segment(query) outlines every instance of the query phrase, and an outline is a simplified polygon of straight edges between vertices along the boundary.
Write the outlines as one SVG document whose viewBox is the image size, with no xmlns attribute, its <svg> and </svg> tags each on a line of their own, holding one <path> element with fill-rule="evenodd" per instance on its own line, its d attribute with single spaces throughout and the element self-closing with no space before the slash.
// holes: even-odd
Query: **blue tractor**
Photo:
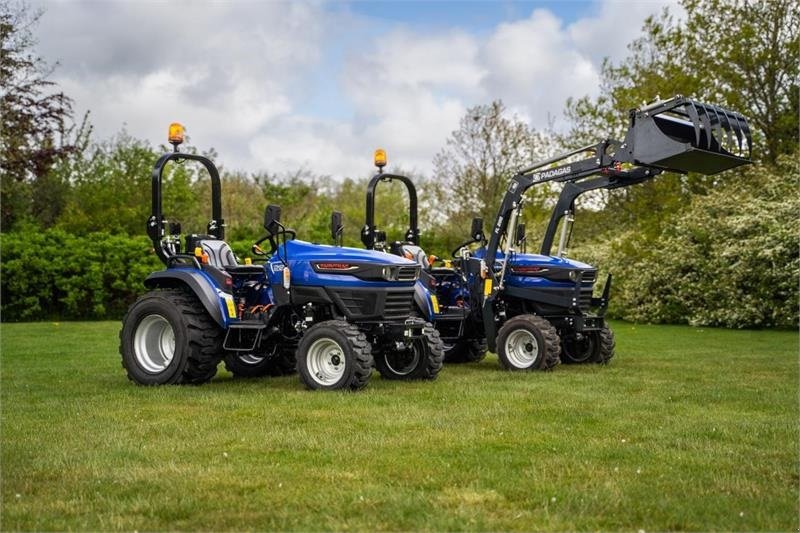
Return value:
<svg viewBox="0 0 800 533">
<path fill-rule="evenodd" d="M 295 239 L 295 232 L 281 224 L 279 206 L 266 207 L 264 225 L 266 233 L 253 247 L 253 252 L 265 261 L 261 264 L 241 264 L 224 239 L 225 224 L 221 214 L 221 185 L 218 170 L 209 158 L 177 151 L 183 139 L 183 126 L 172 124 L 169 138 L 175 149 L 159 158 L 152 172 L 152 213 L 147 222 L 147 233 L 166 268 L 148 276 L 143 284 L 151 290 L 132 304 L 124 318 L 120 338 L 121 361 L 130 379 L 142 385 L 209 382 L 222 359 L 235 376 L 281 375 L 297 369 L 303 383 L 310 389 L 361 389 L 368 383 L 374 366 L 387 379 L 434 379 L 442 367 L 443 347 L 439 334 L 430 323 L 414 314 L 415 285 L 421 270 L 413 261 L 376 252 L 338 246 L 313 244 Z M 204 234 L 182 235 L 180 224 L 169 224 L 162 211 L 162 174 L 169 161 L 196 161 L 203 165 L 211 178 L 212 217 Z M 333 234 L 341 233 L 334 216 Z M 260 246 L 269 241 L 268 251 Z"/>
<path fill-rule="evenodd" d="M 600 297 L 593 296 L 597 273 L 595 267 L 563 257 L 571 230 L 576 198 L 588 191 L 626 187 L 647 181 L 664 172 L 715 174 L 750 162 L 751 133 L 746 118 L 735 112 L 677 96 L 630 111 L 629 127 L 623 141 L 608 139 L 543 161 L 521 171 L 510 180 L 486 245 L 470 257 L 468 269 L 482 274 L 475 277 L 471 288 L 472 308 L 481 310 L 478 318 L 491 350 L 496 351 L 502 365 L 509 370 L 530 370 L 550 368 L 561 360 L 568 363 L 607 362 L 614 354 L 614 337 L 604 318 L 609 301 L 611 278 L 609 274 Z M 525 233 L 520 224 L 525 192 L 531 187 L 546 182 L 559 182 L 564 184 L 544 236 L 540 254 L 519 253 L 525 242 Z M 552 248 L 559 223 L 561 227 L 558 252 L 552 257 Z"/>
<path fill-rule="evenodd" d="M 365 222 L 361 232 L 361 241 L 368 250 L 378 250 L 416 262 L 421 269 L 415 295 L 418 312 L 433 324 L 440 334 L 445 348 L 445 363 L 478 362 L 485 357 L 487 349 L 486 340 L 479 328 L 470 327 L 470 317 L 475 314 L 470 306 L 470 290 L 471 278 L 461 267 L 461 250 L 470 244 L 484 241 L 481 219 L 473 219 L 471 238 L 454 251 L 452 260 L 447 260 L 437 266 L 438 258 L 426 254 L 420 246 L 420 232 L 418 224 L 418 202 L 416 189 L 412 180 L 407 176 L 383 172 L 387 161 L 385 151 L 379 148 L 375 153 L 375 161 L 378 171 L 368 182 L 366 197 Z M 386 232 L 379 229 L 376 223 L 375 208 L 376 191 L 379 183 L 400 182 L 406 189 L 409 207 L 408 218 L 409 226 L 401 240 L 387 240 Z"/>
<path fill-rule="evenodd" d="M 488 239 L 484 235 L 481 219 L 474 219 L 470 239 L 455 250 L 443 268 L 436 268 L 419 248 L 415 191 L 408 177 L 379 172 L 369 183 L 367 194 L 367 219 L 361 235 L 366 248 L 381 249 L 416 260 L 422 268 L 420 283 L 439 302 L 438 309 L 426 315 L 440 331 L 447 348 L 447 361 L 480 361 L 487 348 L 497 352 L 502 367 L 517 371 L 549 369 L 560 363 L 606 363 L 614 356 L 615 338 L 604 317 L 609 302 L 611 275 L 606 279 L 602 293 L 596 297 L 597 268 L 565 257 L 577 197 L 591 190 L 609 190 L 641 183 L 666 171 L 714 174 L 749 162 L 751 138 L 746 118 L 737 113 L 679 96 L 630 111 L 630 125 L 624 141 L 605 140 L 541 162 L 518 173 L 510 180 Z M 410 226 L 404 241 L 386 242 L 386 235 L 374 226 L 374 197 L 376 184 L 397 179 L 407 186 L 410 199 Z M 547 228 L 539 254 L 527 254 L 524 225 L 520 222 L 525 192 L 533 186 L 552 181 L 564 183 Z M 558 251 L 550 255 L 559 225 L 561 229 Z"/>
</svg>

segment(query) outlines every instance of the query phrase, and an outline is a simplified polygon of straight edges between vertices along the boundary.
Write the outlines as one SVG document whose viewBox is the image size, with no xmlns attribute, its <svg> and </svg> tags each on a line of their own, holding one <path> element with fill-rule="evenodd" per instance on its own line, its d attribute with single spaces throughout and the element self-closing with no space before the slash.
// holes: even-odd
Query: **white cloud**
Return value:
<svg viewBox="0 0 800 533">
<path fill-rule="evenodd" d="M 487 93 L 503 99 L 509 104 L 523 108 L 536 127 L 543 128 L 548 125 L 548 118 L 559 116 L 567 97 L 597 94 L 599 78 L 597 67 L 576 49 L 560 20 L 547 10 L 536 8 L 528 19 L 500 25 L 486 44 L 484 56 L 491 73 L 486 80 Z"/>
<path fill-rule="evenodd" d="M 79 111 L 90 109 L 98 137 L 107 138 L 126 124 L 130 134 L 162 144 L 167 123 L 183 120 L 194 144 L 206 148 L 214 145 L 226 167 L 249 170 L 290 171 L 302 167 L 333 176 L 368 175 L 372 150 L 381 145 L 389 151 L 389 159 L 407 169 L 430 172 L 432 160 L 468 107 L 499 98 L 538 129 L 547 126 L 548 116 L 560 117 L 566 97 L 597 93 L 602 57 L 623 58 L 626 44 L 638 35 L 643 18 L 660 10 L 663 2 L 617 2 L 603 0 L 586 16 L 567 25 L 545 8 L 533 9 L 529 16 L 503 23 L 484 33 L 443 26 L 437 33 L 398 25 L 378 28 L 342 4 L 256 2 L 248 3 L 49 3 L 37 32 L 42 56 L 62 63 L 53 77 L 74 100 Z"/>
<path fill-rule="evenodd" d="M 605 56 L 618 60 L 626 56 L 628 44 L 640 35 L 640 31 L 644 21 L 648 16 L 659 14 L 666 5 L 673 14 L 680 15 L 683 11 L 677 0 L 640 0 L 634 1 L 606 0 L 601 3 L 598 13 L 578 20 L 568 26 L 567 32 L 577 51 L 599 66 Z"/>
<path fill-rule="evenodd" d="M 307 4 L 249 3 L 245 4 L 107 3 L 48 3 L 38 31 L 40 53 L 50 60 L 61 61 L 54 77 L 66 93 L 75 99 L 78 112 L 90 109 L 98 137 L 109 137 L 124 125 L 131 134 L 158 144 L 165 141 L 166 126 L 173 121 L 183 121 L 192 140 L 201 147 L 215 146 L 229 166 L 257 170 L 252 166 L 257 160 L 247 150 L 249 138 L 268 129 L 274 120 L 293 111 L 293 98 L 304 93 L 305 75 L 322 60 L 323 42 L 327 36 L 322 7 Z"/>
</svg>

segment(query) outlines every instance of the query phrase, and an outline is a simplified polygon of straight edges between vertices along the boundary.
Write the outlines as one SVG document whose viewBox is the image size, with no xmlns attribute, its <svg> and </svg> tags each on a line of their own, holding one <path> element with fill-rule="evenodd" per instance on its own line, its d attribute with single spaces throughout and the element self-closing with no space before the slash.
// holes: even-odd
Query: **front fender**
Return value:
<svg viewBox="0 0 800 533">
<path fill-rule="evenodd" d="M 418 280 L 415 284 L 414 301 L 419 311 L 423 317 L 432 322 L 434 318 L 434 311 L 430 291 L 426 288 L 422 282 Z"/>
<path fill-rule="evenodd" d="M 227 328 L 230 311 L 226 314 L 226 306 L 229 310 L 233 305 L 232 297 L 228 294 L 219 290 L 211 279 L 201 271 L 195 269 L 181 268 L 172 268 L 152 273 L 145 279 L 144 284 L 147 289 L 184 287 L 195 294 L 214 321 L 223 328 Z"/>
</svg>

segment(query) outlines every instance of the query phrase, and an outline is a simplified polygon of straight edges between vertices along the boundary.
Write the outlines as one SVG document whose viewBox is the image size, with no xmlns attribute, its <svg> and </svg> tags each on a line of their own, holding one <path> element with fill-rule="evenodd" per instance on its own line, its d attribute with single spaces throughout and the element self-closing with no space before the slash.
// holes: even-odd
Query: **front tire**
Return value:
<svg viewBox="0 0 800 533">
<path fill-rule="evenodd" d="M 598 335 L 600 348 L 599 351 L 599 357 L 596 362 L 600 364 L 606 364 L 615 356 L 615 339 L 613 331 L 608 327 L 606 326 L 601 329 Z"/>
<path fill-rule="evenodd" d="M 299 343 L 296 354 L 297 360 L 297 370 L 303 383 L 310 389 L 319 390 L 335 390 L 340 389 L 359 390 L 366 386 L 371 376 L 373 364 L 372 348 L 366 337 L 356 326 L 340 320 L 331 320 L 316 324 L 307 330 Z"/>
<path fill-rule="evenodd" d="M 129 309 L 123 320 L 123 326 L 120 332 L 120 354 L 129 379 L 141 385 L 186 384 L 198 384 L 208 382 L 216 373 L 222 350 L 223 330 L 211 318 L 195 295 L 179 289 L 151 291 L 140 297 Z"/>
<path fill-rule="evenodd" d="M 590 363 L 601 364 L 607 364 L 610 359 L 614 356 L 615 342 L 613 332 L 606 326 L 601 329 L 602 330 L 589 332 L 583 335 L 582 339 L 578 340 L 574 334 L 569 336 L 565 335 L 562 340 L 562 350 L 561 359 L 566 364 L 586 364 Z"/>
<path fill-rule="evenodd" d="M 498 357 L 501 364 L 506 370 L 515 371 L 548 370 L 559 363 L 560 343 L 556 329 L 544 318 L 533 315 L 521 315 L 510 319 L 501 328 L 497 337 Z"/>
<path fill-rule="evenodd" d="M 444 345 L 437 330 L 430 323 L 426 323 L 422 330 L 422 335 L 414 340 L 408 349 L 397 349 L 393 341 L 389 345 L 381 347 L 375 350 L 375 366 L 384 379 L 397 380 L 434 380 L 443 366 L 444 358 Z"/>
</svg>

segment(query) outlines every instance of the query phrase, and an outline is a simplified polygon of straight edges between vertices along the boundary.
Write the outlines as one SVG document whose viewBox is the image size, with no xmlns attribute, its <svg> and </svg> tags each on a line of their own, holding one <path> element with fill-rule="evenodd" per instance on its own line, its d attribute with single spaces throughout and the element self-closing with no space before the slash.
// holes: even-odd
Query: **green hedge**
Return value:
<svg viewBox="0 0 800 533">
<path fill-rule="evenodd" d="M 796 328 L 798 324 L 798 274 L 800 270 L 800 198 L 797 194 L 797 185 L 800 181 L 797 158 L 786 157 L 776 168 L 751 167 L 736 175 L 726 176 L 724 184 L 705 196 L 697 196 L 677 215 L 663 221 L 660 234 L 653 238 L 635 230 L 628 230 L 596 245 L 585 245 L 570 255 L 612 272 L 614 279 L 609 315 L 637 322 L 674 323 L 735 328 L 770 327 Z"/>
<path fill-rule="evenodd" d="M 131 303 L 146 290 L 142 281 L 152 272 L 164 268 L 155 254 L 150 240 L 144 236 L 135 237 L 98 233 L 76 236 L 59 229 L 50 229 L 0 234 L 0 285 L 2 292 L 0 315 L 3 321 L 28 321 L 54 319 L 120 319 Z M 236 241 L 231 243 L 233 250 L 242 257 L 248 256 L 252 241 Z"/>
<path fill-rule="evenodd" d="M 146 237 L 133 237 L 96 233 L 78 237 L 57 229 L 0 234 L 2 305 L 0 309 L 3 321 L 37 320 L 62 318 L 67 319 L 93 319 L 120 318 L 128 306 L 144 289 L 142 282 L 149 273 L 162 267 L 152 250 L 152 245 Z"/>
</svg>

